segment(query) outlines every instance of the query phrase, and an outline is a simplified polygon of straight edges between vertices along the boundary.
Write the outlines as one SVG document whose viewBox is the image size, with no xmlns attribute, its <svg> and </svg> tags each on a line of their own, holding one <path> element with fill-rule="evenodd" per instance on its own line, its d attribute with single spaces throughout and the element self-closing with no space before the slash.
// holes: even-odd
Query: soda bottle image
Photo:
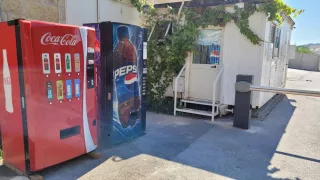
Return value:
<svg viewBox="0 0 320 180">
<path fill-rule="evenodd" d="M 56 80 L 57 92 L 57 99 L 59 100 L 63 100 L 63 81 L 62 80 L 58 80 L 57 82 Z"/>
<path fill-rule="evenodd" d="M 75 86 L 75 97 L 80 97 L 80 79 L 76 79 L 74 80 Z"/>
<path fill-rule="evenodd" d="M 80 55 L 79 54 L 75 54 L 74 56 L 75 66 L 75 72 L 80 72 Z"/>
<path fill-rule="evenodd" d="M 66 71 L 67 72 L 71 72 L 71 59 L 70 54 L 66 54 L 65 57 Z"/>
<path fill-rule="evenodd" d="M 50 65 L 49 54 L 47 53 L 43 53 L 42 56 L 43 71 L 43 74 L 50 74 Z"/>
<path fill-rule="evenodd" d="M 72 80 L 66 80 L 66 97 L 69 99 L 73 98 L 72 97 Z"/>
<path fill-rule="evenodd" d="M 67 93 L 69 97 L 71 94 L 71 85 L 69 84 L 68 83 L 67 90 L 68 93 Z"/>
<path fill-rule="evenodd" d="M 47 55 L 45 55 L 44 60 L 44 70 L 47 71 L 49 70 L 49 63 Z"/>
<path fill-rule="evenodd" d="M 59 72 L 61 69 L 60 62 L 57 56 L 56 59 L 56 68 Z"/>
<path fill-rule="evenodd" d="M 60 53 L 55 53 L 54 56 L 55 69 L 55 73 L 61 73 L 62 69 L 61 71 L 61 57 Z"/>
<path fill-rule="evenodd" d="M 52 100 L 53 98 L 52 87 L 52 83 L 51 82 L 47 82 L 47 96 L 48 100 Z"/>
<path fill-rule="evenodd" d="M 114 59 L 113 63 L 114 69 L 114 75 L 115 91 L 117 96 L 118 104 L 118 108 L 119 120 L 123 128 L 127 128 L 129 126 L 134 126 L 140 117 L 140 100 L 138 84 L 137 67 L 137 54 L 135 46 L 131 42 L 129 38 L 129 30 L 127 26 L 119 26 L 117 29 L 117 37 L 119 41 L 114 51 Z"/>
<path fill-rule="evenodd" d="M 5 108 L 7 112 L 12 113 L 13 113 L 13 109 L 12 92 L 11 78 L 9 66 L 8 64 L 7 53 L 6 49 L 3 49 L 3 83 L 4 87 L 5 103 Z"/>
</svg>

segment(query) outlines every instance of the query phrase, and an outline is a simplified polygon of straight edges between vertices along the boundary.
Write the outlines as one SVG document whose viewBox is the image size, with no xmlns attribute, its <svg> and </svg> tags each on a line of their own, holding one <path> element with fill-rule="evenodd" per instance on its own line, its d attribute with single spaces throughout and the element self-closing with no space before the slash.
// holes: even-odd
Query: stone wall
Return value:
<svg viewBox="0 0 320 180">
<path fill-rule="evenodd" d="M 0 20 L 2 21 L 6 21 L 19 18 L 37 20 L 47 21 L 52 22 L 56 22 L 65 23 L 65 1 L 67 0 L 0 0 Z"/>
</svg>

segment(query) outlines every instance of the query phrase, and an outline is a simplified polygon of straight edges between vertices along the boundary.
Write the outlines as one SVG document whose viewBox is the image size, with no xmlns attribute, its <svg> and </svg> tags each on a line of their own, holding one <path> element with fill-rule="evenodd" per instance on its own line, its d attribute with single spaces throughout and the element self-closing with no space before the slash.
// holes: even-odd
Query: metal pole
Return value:
<svg viewBox="0 0 320 180">
<path fill-rule="evenodd" d="M 176 116 L 177 101 L 177 92 L 178 82 L 180 81 L 178 81 L 181 75 L 186 67 L 186 64 L 185 64 L 179 73 L 174 82 L 174 116 Z"/>
<path fill-rule="evenodd" d="M 216 90 L 217 84 L 219 80 L 222 75 L 224 69 L 224 65 L 223 64 L 220 68 L 218 73 L 214 81 L 213 86 L 213 93 L 212 108 L 212 120 L 211 120 L 213 123 L 215 116 L 215 102 Z"/>
<path fill-rule="evenodd" d="M 250 86 L 253 82 L 254 77 L 251 75 L 237 75 L 236 79 L 235 92 L 234 114 L 234 117 L 233 126 L 238 128 L 245 129 L 249 129 L 250 125 L 251 113 L 251 103 L 252 91 L 250 90 Z"/>
<path fill-rule="evenodd" d="M 255 91 L 269 92 L 283 94 L 289 94 L 300 95 L 309 96 L 320 97 L 320 92 L 318 91 L 303 90 L 293 89 L 280 88 L 272 87 L 260 86 L 254 85 L 250 85 L 250 90 Z"/>
</svg>

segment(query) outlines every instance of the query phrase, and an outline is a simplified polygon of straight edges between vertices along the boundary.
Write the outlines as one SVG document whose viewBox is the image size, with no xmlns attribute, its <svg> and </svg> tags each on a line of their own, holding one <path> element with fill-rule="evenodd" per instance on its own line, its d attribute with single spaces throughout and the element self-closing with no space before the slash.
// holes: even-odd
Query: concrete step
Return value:
<svg viewBox="0 0 320 180">
<path fill-rule="evenodd" d="M 193 109 L 187 108 L 177 108 L 176 111 L 187 113 L 200 115 L 212 117 L 212 112 L 210 111 L 206 111 Z"/>
<path fill-rule="evenodd" d="M 212 101 L 208 100 L 198 99 L 193 98 L 189 98 L 187 99 L 181 99 L 181 102 L 193 104 L 197 104 L 201 105 L 212 106 Z M 219 102 L 216 102 L 215 105 L 218 106 L 219 104 Z"/>
</svg>

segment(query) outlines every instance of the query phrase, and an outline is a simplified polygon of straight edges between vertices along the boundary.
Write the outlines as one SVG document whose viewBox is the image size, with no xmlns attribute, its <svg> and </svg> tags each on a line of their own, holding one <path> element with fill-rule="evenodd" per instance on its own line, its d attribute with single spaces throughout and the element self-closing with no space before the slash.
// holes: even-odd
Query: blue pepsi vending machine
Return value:
<svg viewBox="0 0 320 180">
<path fill-rule="evenodd" d="M 97 33 L 96 52 L 96 59 L 98 78 L 98 87 L 97 91 L 98 96 L 100 128 L 100 141 L 102 145 L 111 145 L 120 143 L 124 141 L 132 139 L 146 133 L 146 93 L 147 69 L 146 65 L 147 57 L 147 32 L 144 28 L 133 25 L 111 22 L 104 22 L 96 24 L 84 24 L 87 26 L 94 27 Z"/>
</svg>

